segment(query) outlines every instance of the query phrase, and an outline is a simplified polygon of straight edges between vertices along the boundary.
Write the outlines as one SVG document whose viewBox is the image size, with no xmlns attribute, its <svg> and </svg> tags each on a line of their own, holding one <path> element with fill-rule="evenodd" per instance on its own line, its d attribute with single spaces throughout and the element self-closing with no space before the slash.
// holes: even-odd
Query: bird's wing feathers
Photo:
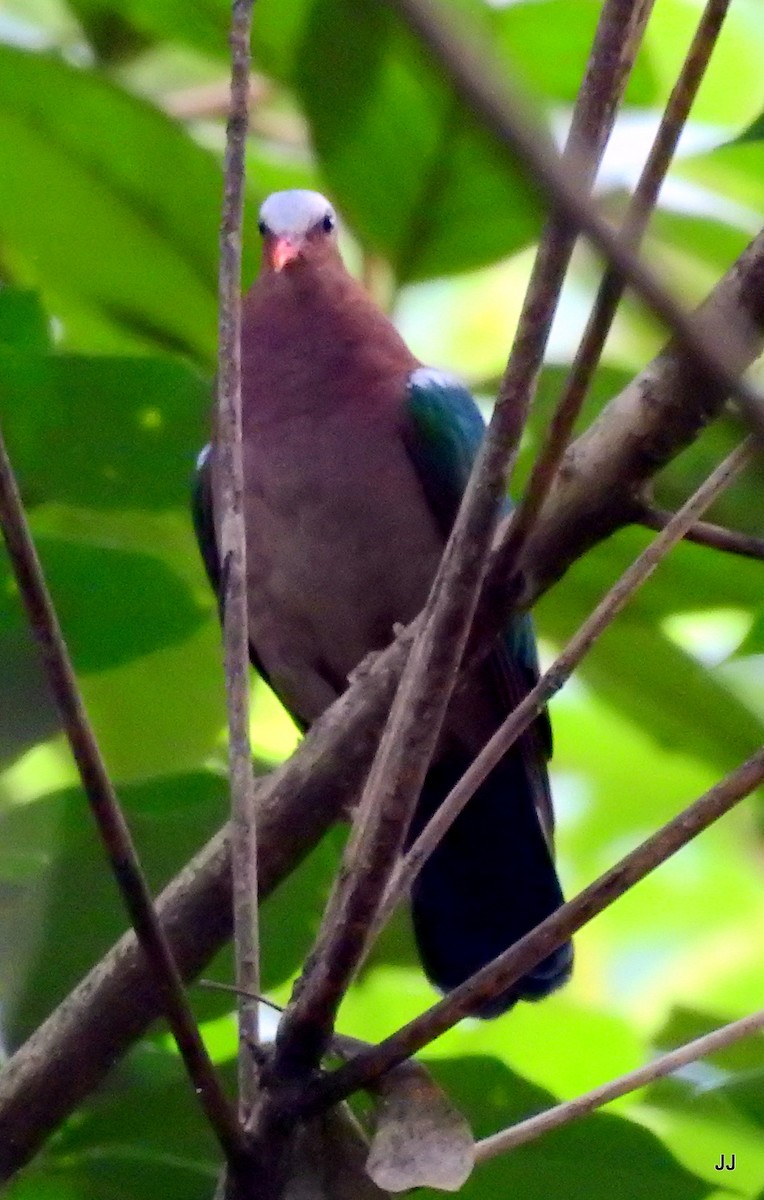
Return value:
<svg viewBox="0 0 764 1200">
<path fill-rule="evenodd" d="M 211 445 L 207 444 L 198 455 L 192 482 L 192 517 L 194 530 L 208 578 L 216 596 L 220 602 L 221 571 L 214 524 L 211 475 Z"/>
<path fill-rule="evenodd" d="M 222 574 L 213 513 L 212 476 L 212 447 L 208 444 L 203 449 L 197 459 L 192 485 L 192 515 L 194 530 L 209 581 L 217 598 L 222 624 Z M 271 687 L 271 682 L 251 641 L 249 642 L 250 661 L 264 681 Z M 296 714 L 291 713 L 293 719 L 303 731 L 307 727 Z"/>
<path fill-rule="evenodd" d="M 421 367 L 409 376 L 407 388 L 407 422 L 403 429 L 405 442 L 432 511 L 441 526 L 444 537 L 448 536 L 454 521 L 485 430 L 483 418 L 470 392 L 454 376 Z"/>
<path fill-rule="evenodd" d="M 483 418 L 472 395 L 457 378 L 442 372 L 420 367 L 409 376 L 407 394 L 407 423 L 404 429 L 404 440 L 429 504 L 446 537 L 450 532 L 485 430 Z M 513 618 L 503 634 L 500 647 L 491 657 L 491 666 L 495 679 L 509 709 L 517 704 L 538 679 L 539 669 L 532 620 L 528 614 Z M 551 757 L 552 745 L 550 724 L 545 710 L 535 722 L 535 732 L 547 757 Z M 511 511 L 511 501 L 506 497 L 505 512 Z"/>
</svg>

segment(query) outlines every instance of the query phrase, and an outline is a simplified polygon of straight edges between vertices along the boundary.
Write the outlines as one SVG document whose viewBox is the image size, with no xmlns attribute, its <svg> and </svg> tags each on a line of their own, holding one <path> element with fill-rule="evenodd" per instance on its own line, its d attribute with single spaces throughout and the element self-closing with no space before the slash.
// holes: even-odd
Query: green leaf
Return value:
<svg viewBox="0 0 764 1200">
<path fill-rule="evenodd" d="M 6 287 L 0 290 L 0 346 L 11 346 L 19 350 L 30 351 L 46 351 L 50 345 L 50 338 L 47 318 L 37 293 L 31 290 Z"/>
<path fill-rule="evenodd" d="M 220 1166 L 220 1152 L 177 1055 L 148 1040 L 137 1045 L 109 1077 L 109 1083 L 88 1099 L 80 1112 L 66 1123 L 42 1154 L 7 1194 L 13 1200 L 32 1200 L 52 1182 L 62 1185 L 61 1195 L 91 1200 L 148 1200 L 160 1196 L 165 1200 L 207 1200 L 213 1194 Z M 224 1072 L 226 1090 L 232 1093 L 231 1070 Z M 24 1179 L 32 1185 L 32 1190 L 25 1190 Z"/>
<path fill-rule="evenodd" d="M 678 1006 L 671 1011 L 665 1023 L 652 1040 L 659 1052 L 670 1050 L 717 1030 L 733 1018 L 729 1015 L 712 1014 L 704 1011 Z M 739 1072 L 748 1074 L 764 1067 L 764 1032 L 751 1032 L 743 1039 L 704 1056 L 703 1060 L 726 1072 Z"/>
<path fill-rule="evenodd" d="M 258 0 L 257 18 L 253 21 L 252 36 L 253 64 L 284 84 L 294 85 L 301 39 L 313 0 Z M 360 10 L 358 16 L 362 19 Z"/>
<path fill-rule="evenodd" d="M 618 1116 L 593 1114 L 477 1167 L 460 1195 L 466 1198 L 518 1196 L 526 1200 L 600 1200 L 610 1200 L 614 1194 L 623 1200 L 653 1200 L 660 1195 L 674 1200 L 690 1200 L 708 1195 L 711 1189 L 703 1180 L 684 1168 L 657 1137 L 642 1126 Z M 555 1104 L 554 1096 L 518 1077 L 493 1058 L 465 1058 L 427 1061 L 429 1069 L 471 1121 L 477 1137 L 485 1136 Z M 422 1196 L 436 1197 L 427 1190 Z"/>
<path fill-rule="evenodd" d="M 53 501 L 100 508 L 160 508 L 187 504 L 194 459 L 209 434 L 210 384 L 186 365 L 170 358 L 123 358 L 25 354 L 0 349 L 0 415 L 26 502 L 33 505 Z"/>
<path fill-rule="evenodd" d="M 587 64 L 602 6 L 598 0 L 534 0 L 505 6 L 496 24 L 496 35 L 506 60 L 511 79 L 516 79 L 536 100 L 571 105 L 575 102 Z M 644 52 L 638 57 L 631 74 L 627 94 L 627 102 L 636 105 L 649 105 L 655 102 L 660 82 L 650 55 Z"/>
<path fill-rule="evenodd" d="M 756 616 L 752 625 L 744 640 L 738 649 L 738 655 L 743 656 L 764 654 L 764 612 L 760 611 Z"/>
<path fill-rule="evenodd" d="M 740 0 L 731 6 L 692 110 L 692 120 L 718 126 L 740 126 L 751 120 L 764 104 L 764 81 L 760 68 L 761 57 L 764 52 L 764 32 L 758 0 Z M 658 102 L 663 104 L 676 80 L 702 12 L 701 0 L 662 0 L 652 11 L 641 58 L 647 59 L 658 82 Z M 633 94 L 627 90 L 627 102 Z"/>
<path fill-rule="evenodd" d="M 51 593 L 76 669 L 84 673 L 112 668 L 165 646 L 183 642 L 209 617 L 209 607 L 198 605 L 184 582 L 162 561 L 151 556 L 111 547 L 100 547 L 54 538 L 38 538 L 36 544 Z M 9 567 L 0 574 L 0 624 L 4 631 L 14 628 L 18 635 L 26 626 L 17 598 L 11 598 L 12 585 Z"/>
<path fill-rule="evenodd" d="M 388 257 L 400 282 L 463 270 L 511 252 L 537 236 L 541 215 L 539 201 L 510 157 L 467 112 L 420 49 L 387 8 L 348 0 L 315 0 L 305 27 L 297 67 L 297 85 L 309 119 L 322 169 L 354 228 L 369 246 Z"/>
<path fill-rule="evenodd" d="M 757 563 L 741 563 L 725 584 L 716 585 L 725 568 L 718 553 L 699 547 L 679 547 L 661 566 L 585 658 L 578 673 L 604 697 L 661 744 L 727 771 L 748 756 L 761 741 L 761 724 L 720 678 L 670 641 L 660 628 L 660 618 L 670 612 L 724 604 L 732 591 L 735 605 L 745 604 L 746 579 L 756 588 Z M 565 581 L 544 596 L 536 609 L 539 630 L 559 645 L 564 644 L 648 539 L 645 533 L 626 529 L 590 552 L 567 572 Z"/>
<path fill-rule="evenodd" d="M 43 669 L 38 648 L 30 632 L 23 627 L 0 629 L 0 711 L 4 712 L 0 727 L 0 765 L 6 766 L 37 743 L 49 738 L 58 731 L 60 724 Z"/>
<path fill-rule="evenodd" d="M 720 146 L 706 153 L 679 159 L 675 168 L 678 175 L 716 194 L 720 199 L 720 206 L 723 213 L 725 201 L 731 203 L 730 216 L 747 229 L 752 234 L 758 230 L 760 213 L 764 205 L 764 148 L 763 131 L 757 127 L 738 139 Z"/>
<path fill-rule="evenodd" d="M 4 1006 L 5 1030 L 13 1046 L 34 1029 L 124 931 L 129 922 L 81 789 L 71 788 L 25 804 L 7 806 L 0 814 L 0 874 L 4 899 L 1 916 L 8 984 Z M 226 818 L 226 781 L 216 774 L 202 771 L 119 787 L 119 796 L 152 891 L 168 881 Z"/>
<path fill-rule="evenodd" d="M 764 1134 L 764 1035 L 752 1034 L 744 1039 L 716 1053 L 705 1056 L 703 1060 L 668 1080 L 656 1082 L 647 1097 L 650 1101 L 660 1104 L 686 1104 L 711 1114 L 727 1110 L 731 1115 Z M 669 1048 L 714 1031 L 726 1023 L 724 1018 L 711 1018 L 707 1014 L 680 1008 L 672 1014 L 670 1020 L 659 1035 L 659 1044 Z"/>
<path fill-rule="evenodd" d="M 220 0 L 196 0 L 192 7 L 168 0 L 153 4 L 142 0 L 120 0 L 116 3 L 105 0 L 68 0 L 103 61 L 112 62 L 131 57 L 148 43 L 157 40 L 180 42 L 206 54 L 221 58 L 228 58 L 228 36 L 230 17 L 228 6 Z"/>
<path fill-rule="evenodd" d="M 702 302 L 718 281 L 742 253 L 749 241 L 748 235 L 738 227 L 719 219 L 672 211 L 658 210 L 653 217 L 645 247 L 645 258 L 687 307 L 694 307 Z"/>
<path fill-rule="evenodd" d="M 48 307 L 63 323 L 64 337 L 72 346 L 99 332 L 105 347 L 172 347 L 209 366 L 214 353 L 216 322 L 216 264 L 221 185 L 216 158 L 193 142 L 179 126 L 149 104 L 125 92 L 93 71 L 75 68 L 54 57 L 0 45 L 0 142 L 5 160 L 23 165 L 23 170 L 0 172 L 0 253 L 14 280 L 39 289 Z"/>
</svg>

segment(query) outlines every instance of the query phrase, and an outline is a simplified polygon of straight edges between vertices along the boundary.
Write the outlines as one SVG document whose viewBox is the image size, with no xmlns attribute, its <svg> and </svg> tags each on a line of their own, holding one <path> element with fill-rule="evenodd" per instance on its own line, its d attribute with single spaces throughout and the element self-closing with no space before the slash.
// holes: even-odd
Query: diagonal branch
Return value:
<svg viewBox="0 0 764 1200">
<path fill-rule="evenodd" d="M 508 987 L 619 897 L 749 794 L 764 780 L 764 747 L 692 804 L 522 939 L 446 997 L 385 1040 L 324 1077 L 315 1079 L 299 1094 L 289 1098 L 294 1109 L 306 1114 L 338 1102 L 423 1048 L 488 999 Z"/>
<path fill-rule="evenodd" d="M 475 1148 L 475 1161 L 480 1164 L 590 1113 L 611 1101 L 654 1082 L 701 1058 L 726 1048 L 764 1028 L 764 1008 L 755 1013 L 730 1023 L 659 1056 L 642 1066 L 567 1102 L 562 1103 L 478 1142 Z"/>
<path fill-rule="evenodd" d="M 246 1047 L 258 1042 L 258 1006 L 245 993 L 260 991 L 257 862 L 257 827 L 253 769 L 249 735 L 249 648 L 246 580 L 246 544 L 243 505 L 241 362 L 241 282 L 245 155 L 248 120 L 251 16 L 253 0 L 235 0 L 232 11 L 231 46 L 231 95 L 224 167 L 224 192 L 220 239 L 219 298 L 218 418 L 215 467 L 220 515 L 221 599 L 229 738 L 229 765 L 232 812 L 232 862 L 236 976 L 239 989 L 239 1112 L 245 1124 L 256 1099 L 257 1083 L 255 1059 Z"/>
<path fill-rule="evenodd" d="M 601 281 L 589 319 L 551 420 L 544 442 L 534 463 L 525 493 L 515 513 L 501 552 L 502 571 L 507 573 L 520 556 L 555 478 L 603 350 L 626 285 L 624 278 L 608 265 Z M 623 242 L 634 250 L 639 248 L 680 137 L 717 40 L 731 0 L 708 0 L 690 47 L 668 102 L 620 231 Z"/>
<path fill-rule="evenodd" d="M 561 689 L 585 655 L 672 549 L 685 535 L 700 515 L 751 460 L 756 445 L 750 437 L 726 458 L 688 500 L 659 534 L 631 564 L 603 598 L 550 667 L 497 730 L 422 831 L 399 866 L 390 884 L 383 908 L 383 919 L 387 918 L 400 898 L 407 893 L 422 867 L 485 778 L 533 721 L 555 693 Z"/>
<path fill-rule="evenodd" d="M 757 560 L 764 560 L 764 539 L 704 521 L 697 521 L 684 535 L 685 540 L 726 552 Z M 668 511 L 646 506 L 640 516 L 640 523 L 649 528 L 656 530 L 664 529 L 672 518 L 672 513 Z"/>
<path fill-rule="evenodd" d="M 519 442 L 577 232 L 576 227 L 556 216 L 549 222 L 540 246 L 496 408 L 424 612 L 422 628 L 404 670 L 389 721 L 368 778 L 345 855 L 319 934 L 278 1034 L 273 1074 L 276 1079 L 314 1068 L 327 1049 L 339 1003 L 363 955 L 374 919 L 408 829 L 456 679 L 491 547 L 493 529 Z M 591 186 L 652 6 L 652 0 L 607 0 L 600 19 L 585 77 L 574 112 L 565 157 Z"/>
<path fill-rule="evenodd" d="M 182 979 L 153 903 L 130 833 L 84 706 L 74 671 L 24 513 L 22 502 L 3 439 L 0 435 L 0 521 L 19 591 L 41 654 L 46 674 L 106 853 L 141 948 L 152 984 L 176 1041 L 192 1085 L 227 1160 L 233 1164 L 241 1160 L 244 1147 L 233 1112 L 205 1048 L 183 986 Z M 2 1154 L 0 1150 L 0 1179 L 2 1175 Z"/>
<path fill-rule="evenodd" d="M 445 71 L 446 77 L 466 104 L 504 146 L 523 163 L 532 182 L 543 192 L 549 204 L 565 215 L 624 278 L 647 306 L 668 325 L 683 352 L 691 356 L 696 367 L 709 374 L 712 382 L 739 401 L 754 429 L 764 433 L 764 408 L 758 391 L 739 378 L 739 363 L 744 356 L 749 331 L 718 325 L 707 312 L 701 321 L 691 316 L 636 257 L 629 246 L 599 215 L 590 203 L 575 169 L 565 168 L 546 130 L 533 118 L 523 98 L 501 76 L 487 44 L 477 47 L 472 32 L 463 27 L 458 37 L 454 30 L 455 23 L 443 17 L 433 0 L 386 0 L 395 7 Z"/>
<path fill-rule="evenodd" d="M 478 614 L 478 626 L 491 623 L 492 613 L 513 602 L 526 609 L 587 549 L 628 523 L 640 522 L 649 486 L 659 471 L 699 436 L 707 425 L 722 414 L 728 394 L 673 341 L 606 407 L 594 423 L 571 445 L 516 570 L 508 575 L 502 553 L 495 554 L 484 595 L 484 612 Z M 764 231 L 755 238 L 696 311 L 698 326 L 736 329 L 745 335 L 739 347 L 739 370 L 745 370 L 764 349 Z M 518 597 L 517 576 L 523 582 Z"/>
</svg>

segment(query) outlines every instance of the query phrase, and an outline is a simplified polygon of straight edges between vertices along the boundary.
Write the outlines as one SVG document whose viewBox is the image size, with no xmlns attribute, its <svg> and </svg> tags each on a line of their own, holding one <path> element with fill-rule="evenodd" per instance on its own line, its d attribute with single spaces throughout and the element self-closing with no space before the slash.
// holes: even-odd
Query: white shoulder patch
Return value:
<svg viewBox="0 0 764 1200">
<path fill-rule="evenodd" d="M 449 372 L 429 367 L 420 367 L 413 371 L 408 379 L 411 386 L 423 388 L 430 386 L 446 389 L 453 388 L 466 388 L 466 384 L 457 376 Z"/>
<path fill-rule="evenodd" d="M 270 232 L 278 237 L 298 237 L 303 236 L 320 221 L 327 216 L 336 222 L 336 215 L 330 202 L 318 192 L 304 189 L 292 189 L 271 194 L 260 207 L 260 218 Z"/>
<path fill-rule="evenodd" d="M 198 455 L 196 461 L 196 470 L 199 471 L 204 467 L 210 457 L 212 448 L 211 443 L 207 443 L 202 449 Z"/>
</svg>

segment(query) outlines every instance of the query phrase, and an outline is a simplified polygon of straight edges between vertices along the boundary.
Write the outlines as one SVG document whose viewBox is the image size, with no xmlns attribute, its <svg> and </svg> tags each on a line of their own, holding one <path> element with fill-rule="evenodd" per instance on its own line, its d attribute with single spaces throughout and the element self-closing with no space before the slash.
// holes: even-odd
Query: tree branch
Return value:
<svg viewBox="0 0 764 1200">
<path fill-rule="evenodd" d="M 517 579 L 507 578 L 501 555 L 495 556 L 488 578 L 484 601 L 486 618 L 510 598 L 522 608 L 530 607 L 539 595 L 558 579 L 581 553 L 625 525 L 640 521 L 649 484 L 659 471 L 699 436 L 707 425 L 722 414 L 728 393 L 672 341 L 603 411 L 597 419 L 570 447 L 516 570 L 522 581 L 518 597 Z M 747 368 L 764 349 L 764 232 L 758 234 L 698 309 L 698 324 L 745 331 L 745 341 L 739 345 L 741 371 Z"/>
<path fill-rule="evenodd" d="M 658 1079 L 671 1074 L 687 1064 L 732 1045 L 764 1027 L 764 1008 L 755 1013 L 722 1027 L 659 1056 L 652 1061 L 572 1100 L 558 1105 L 478 1142 L 475 1148 L 475 1162 L 482 1163 L 535 1139 L 553 1129 L 558 1128 L 588 1114 L 613 1100 L 636 1090 Z"/>
<path fill-rule="evenodd" d="M 388 917 L 399 900 L 407 893 L 422 867 L 481 784 L 556 693 L 562 688 L 586 654 L 616 617 L 703 512 L 750 461 L 755 451 L 755 441 L 751 436 L 728 456 L 700 486 L 653 541 L 641 553 L 608 591 L 550 667 L 499 727 L 424 828 L 397 869 L 388 889 L 383 908 L 382 921 Z"/>
<path fill-rule="evenodd" d="M 543 235 L 497 404 L 425 609 L 422 626 L 403 673 L 390 717 L 367 780 L 350 837 L 320 931 L 278 1033 L 272 1075 L 275 1081 L 314 1068 L 327 1050 L 339 1003 L 360 962 L 395 863 L 401 850 L 455 684 L 491 547 L 493 531 L 522 432 L 562 286 L 577 235 L 576 226 L 553 217 Z M 601 15 L 564 155 L 592 185 L 653 1 L 607 0 Z"/>
<path fill-rule="evenodd" d="M 239 1112 L 243 1125 L 248 1121 L 258 1092 L 255 1058 L 247 1047 L 258 1042 L 258 1005 L 245 995 L 260 990 L 257 863 L 257 822 L 249 728 L 249 649 L 246 577 L 246 540 L 243 507 L 241 360 L 241 295 L 242 227 L 249 92 L 250 32 L 253 0 L 233 0 L 231 35 L 231 93 L 224 164 L 224 193 L 220 237 L 218 391 L 218 426 L 214 454 L 215 480 L 220 516 L 221 599 L 229 738 L 229 764 L 232 816 L 232 867 L 236 976 L 239 989 Z"/>
<path fill-rule="evenodd" d="M 758 560 L 764 560 L 764 539 L 733 530 L 712 523 L 697 521 L 684 535 L 685 540 L 726 552 Z M 664 529 L 674 515 L 668 511 L 646 506 L 640 515 L 639 523 L 654 530 Z"/>
<path fill-rule="evenodd" d="M 565 169 L 545 128 L 532 116 L 524 99 L 502 76 L 488 44 L 477 46 L 472 32 L 461 23 L 458 37 L 455 31 L 456 21 L 443 17 L 433 0 L 386 0 L 398 12 L 438 62 L 455 91 L 505 148 L 522 162 L 530 179 L 544 194 L 550 206 L 564 214 L 623 277 L 642 300 L 670 328 L 683 353 L 691 355 L 696 368 L 708 374 L 715 385 L 738 399 L 754 429 L 764 434 L 764 408 L 760 394 L 739 378 L 740 364 L 745 358 L 749 331 L 721 325 L 703 307 L 693 318 L 672 296 L 590 204 L 576 169 Z"/>
<path fill-rule="evenodd" d="M 175 959 L 154 906 L 132 839 L 87 715 L 68 652 L 29 529 L 5 444 L 0 434 L 0 521 L 19 591 L 42 658 L 44 669 L 106 854 L 140 946 L 142 964 L 155 990 L 155 1002 L 166 1016 L 193 1087 L 227 1160 L 234 1166 L 243 1157 L 244 1145 L 233 1111 L 210 1060 L 194 1018 Z M 0 1180 L 3 1176 L 3 1151 L 0 1147 Z"/>
<path fill-rule="evenodd" d="M 589 319 L 548 428 L 544 442 L 535 460 L 527 486 L 502 547 L 499 569 L 509 576 L 513 564 L 521 555 L 537 517 L 552 486 L 603 350 L 626 285 L 622 277 L 608 265 L 601 281 Z M 730 0 L 708 0 L 690 47 L 670 97 L 620 230 L 623 242 L 636 252 L 643 237 L 680 137 L 717 40 Z"/>
<path fill-rule="evenodd" d="M 477 974 L 385 1040 L 329 1074 L 316 1079 L 290 1099 L 292 1107 L 305 1115 L 338 1102 L 423 1048 L 495 994 L 511 986 L 586 923 L 750 793 L 764 778 L 764 747 L 638 847 Z"/>
</svg>

